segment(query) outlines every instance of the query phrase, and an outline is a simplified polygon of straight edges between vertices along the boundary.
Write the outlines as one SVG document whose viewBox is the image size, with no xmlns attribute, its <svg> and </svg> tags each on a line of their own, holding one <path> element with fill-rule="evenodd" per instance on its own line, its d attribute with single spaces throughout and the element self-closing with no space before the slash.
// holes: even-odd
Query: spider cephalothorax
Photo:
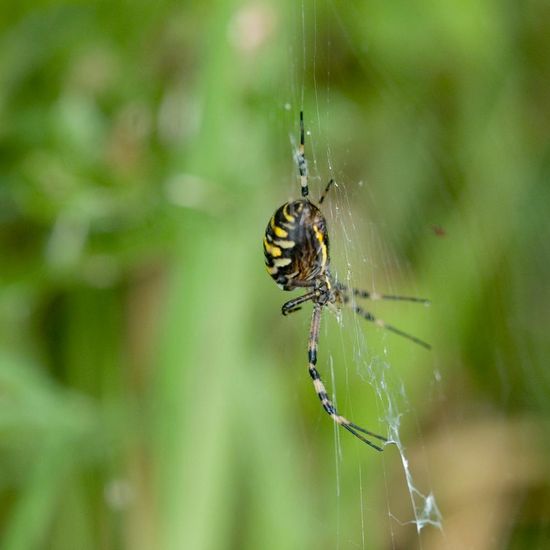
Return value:
<svg viewBox="0 0 550 550">
<path fill-rule="evenodd" d="M 334 281 L 329 270 L 330 257 L 329 252 L 329 239 L 326 221 L 320 209 L 309 200 L 308 176 L 304 148 L 304 133 L 303 113 L 300 113 L 300 144 L 297 159 L 301 183 L 302 199 L 286 203 L 277 209 L 269 221 L 265 232 L 263 244 L 266 267 L 269 274 L 283 290 L 289 291 L 299 288 L 309 290 L 305 294 L 288 301 L 282 307 L 282 313 L 286 315 L 301 309 L 301 304 L 310 301 L 314 304 L 308 346 L 308 368 L 317 394 L 325 411 L 332 417 L 335 422 L 375 449 L 381 451 L 381 447 L 371 442 L 365 435 L 378 439 L 385 442 L 386 438 L 360 427 L 339 414 L 329 397 L 316 367 L 319 332 L 322 309 L 326 306 L 335 306 L 348 305 L 359 315 L 365 319 L 428 348 L 428 344 L 378 319 L 355 303 L 355 298 L 402 300 L 427 303 L 425 299 L 380 294 L 356 289 L 349 289 L 346 285 Z M 330 180 L 319 200 L 320 206 L 334 181 Z"/>
</svg>

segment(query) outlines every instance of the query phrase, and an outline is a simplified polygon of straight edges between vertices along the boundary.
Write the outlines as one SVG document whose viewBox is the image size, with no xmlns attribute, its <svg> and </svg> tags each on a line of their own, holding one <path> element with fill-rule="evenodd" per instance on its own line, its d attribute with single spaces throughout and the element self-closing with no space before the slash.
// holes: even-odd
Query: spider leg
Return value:
<svg viewBox="0 0 550 550">
<path fill-rule="evenodd" d="M 422 298 L 405 296 L 381 294 L 377 292 L 362 290 L 363 289 L 352 288 L 351 293 L 355 297 L 367 299 L 374 301 L 380 300 L 399 301 L 406 301 L 420 303 L 427 305 L 431 304 L 430 300 Z M 341 283 L 338 283 L 338 288 L 345 293 L 350 292 L 350 288 Z"/>
<path fill-rule="evenodd" d="M 331 179 L 328 183 L 323 192 L 319 200 L 319 204 L 322 204 L 328 193 L 330 189 L 333 185 L 335 183 L 334 179 Z"/>
<path fill-rule="evenodd" d="M 431 349 L 431 345 L 418 338 L 407 333 L 389 324 L 382 320 L 377 318 L 372 314 L 359 306 L 352 306 L 353 311 L 366 320 L 372 322 L 376 325 L 389 331 L 406 338 L 415 343 L 427 349 Z"/>
<path fill-rule="evenodd" d="M 302 308 L 297 306 L 301 304 L 315 298 L 319 295 L 319 290 L 314 290 L 296 298 L 290 300 L 283 304 L 282 309 L 282 314 L 286 316 L 287 315 L 294 312 L 298 311 Z"/>
<path fill-rule="evenodd" d="M 312 316 L 308 348 L 308 353 L 309 373 L 312 379 L 314 387 L 324 409 L 332 418 L 336 423 L 346 429 L 356 437 L 371 447 L 381 452 L 383 449 L 359 433 L 360 432 L 385 442 L 388 439 L 358 426 L 339 414 L 336 408 L 328 396 L 324 384 L 316 367 L 317 359 L 317 352 L 319 333 L 322 306 L 315 303 Z"/>
<path fill-rule="evenodd" d="M 307 162 L 305 156 L 305 133 L 304 126 L 303 111 L 300 111 L 300 143 L 298 152 L 297 157 L 298 166 L 300 177 L 301 189 L 301 193 L 303 197 L 307 197 L 309 195 L 308 182 L 308 177 Z"/>
</svg>

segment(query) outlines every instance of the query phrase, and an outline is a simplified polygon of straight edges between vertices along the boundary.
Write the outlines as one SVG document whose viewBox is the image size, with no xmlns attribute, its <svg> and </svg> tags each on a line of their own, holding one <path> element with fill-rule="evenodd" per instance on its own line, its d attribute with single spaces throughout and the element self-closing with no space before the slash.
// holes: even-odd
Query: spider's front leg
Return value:
<svg viewBox="0 0 550 550">
<path fill-rule="evenodd" d="M 310 376 L 313 382 L 314 388 L 326 413 L 332 418 L 335 423 L 341 426 L 363 442 L 378 451 L 382 451 L 383 448 L 369 440 L 365 435 L 379 440 L 385 443 L 387 442 L 387 438 L 363 428 L 352 422 L 343 416 L 339 414 L 336 408 L 328 396 L 326 389 L 319 373 L 316 367 L 317 361 L 317 353 L 322 305 L 316 303 L 313 310 L 308 347 L 308 367 Z"/>
<path fill-rule="evenodd" d="M 319 294 L 319 290 L 314 290 L 309 292 L 304 295 L 290 300 L 283 304 L 282 309 L 282 314 L 285 316 L 289 314 L 301 310 L 300 304 L 317 298 Z"/>
</svg>

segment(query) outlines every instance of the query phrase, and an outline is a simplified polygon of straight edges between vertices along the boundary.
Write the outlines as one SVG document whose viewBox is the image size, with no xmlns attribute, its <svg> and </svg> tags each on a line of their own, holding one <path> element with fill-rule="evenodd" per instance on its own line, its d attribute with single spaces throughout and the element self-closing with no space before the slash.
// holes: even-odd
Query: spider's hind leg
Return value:
<svg viewBox="0 0 550 550">
<path fill-rule="evenodd" d="M 319 202 L 320 206 L 323 203 L 328 193 L 331 188 L 335 183 L 334 179 L 331 179 L 328 183 L 320 197 Z"/>
<path fill-rule="evenodd" d="M 306 198 L 309 194 L 308 181 L 308 175 L 307 162 L 305 156 L 305 133 L 304 124 L 303 111 L 300 111 L 300 143 L 297 155 L 297 160 L 300 178 L 301 190 L 302 197 Z"/>
</svg>

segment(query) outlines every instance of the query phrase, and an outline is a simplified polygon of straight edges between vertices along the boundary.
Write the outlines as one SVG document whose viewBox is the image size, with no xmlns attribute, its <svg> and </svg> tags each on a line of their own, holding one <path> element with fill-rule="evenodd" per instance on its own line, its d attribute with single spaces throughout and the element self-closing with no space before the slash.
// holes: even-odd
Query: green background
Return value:
<svg viewBox="0 0 550 550">
<path fill-rule="evenodd" d="M 0 12 L 0 520 L 2 549 L 117 549 L 544 548 L 550 538 L 549 395 L 550 223 L 550 35 L 548 2 L 393 1 L 215 2 L 37 2 L 3 3 Z M 379 454 L 334 428 L 319 406 L 305 368 L 309 309 L 285 319 L 279 307 L 288 297 L 265 274 L 260 240 L 272 211 L 299 192 L 293 155 L 299 109 L 305 110 L 313 198 L 333 176 L 338 186 L 326 201 L 335 269 L 344 279 L 351 268 L 354 283 L 381 291 L 430 297 L 432 308 L 409 304 L 377 304 L 373 312 L 434 345 L 432 353 L 344 314 L 341 325 L 325 311 L 318 364 L 330 389 L 335 383 L 341 409 L 358 423 L 386 434 L 389 395 L 399 401 L 400 434 L 417 488 L 426 495 L 433 491 L 443 518 L 443 531 L 427 525 L 418 535 L 401 459 L 394 445 Z M 385 370 L 391 383 L 387 394 L 379 392 Z"/>
</svg>

